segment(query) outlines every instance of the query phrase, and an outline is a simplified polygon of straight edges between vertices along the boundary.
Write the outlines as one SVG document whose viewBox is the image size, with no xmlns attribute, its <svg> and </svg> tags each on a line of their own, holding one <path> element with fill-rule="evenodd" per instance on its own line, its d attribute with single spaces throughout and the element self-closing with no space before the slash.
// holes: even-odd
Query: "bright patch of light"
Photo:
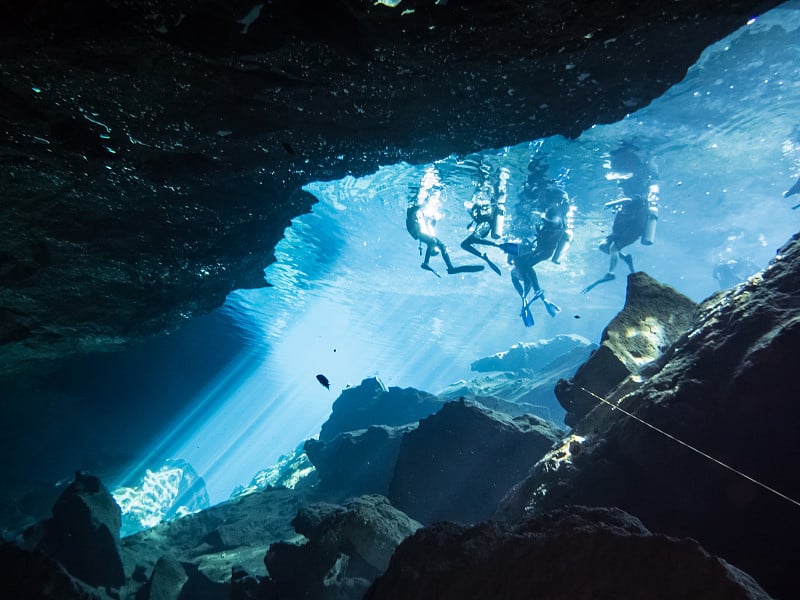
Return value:
<svg viewBox="0 0 800 600">
<path fill-rule="evenodd" d="M 121 509 L 123 519 L 122 536 L 154 526 L 166 518 L 178 518 L 209 507 L 208 497 L 200 481 L 189 466 L 179 462 L 165 465 L 154 471 L 146 469 L 144 477 L 137 485 L 117 488 L 111 493 Z"/>
</svg>

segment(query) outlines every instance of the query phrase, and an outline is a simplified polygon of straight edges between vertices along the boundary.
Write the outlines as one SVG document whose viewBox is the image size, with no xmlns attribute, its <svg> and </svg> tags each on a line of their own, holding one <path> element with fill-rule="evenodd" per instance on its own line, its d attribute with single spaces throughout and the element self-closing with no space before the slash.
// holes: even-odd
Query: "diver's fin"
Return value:
<svg viewBox="0 0 800 600">
<path fill-rule="evenodd" d="M 793 210 L 794 210 L 800 207 L 800 203 L 797 204 L 791 207 L 792 209 Z"/>
<path fill-rule="evenodd" d="M 534 301 L 540 298 L 543 298 L 544 294 L 543 290 L 540 289 L 534 293 L 530 299 L 526 300 L 523 297 L 523 310 L 527 309 Z"/>
<path fill-rule="evenodd" d="M 594 282 L 582 290 L 581 293 L 582 295 L 587 293 L 597 286 L 605 282 L 611 281 L 615 279 L 614 275 L 608 272 L 604 277 Z"/>
<path fill-rule="evenodd" d="M 427 263 L 423 263 L 419 266 L 423 269 L 431 272 L 439 278 L 441 278 L 441 275 L 428 264 Z"/>
<path fill-rule="evenodd" d="M 451 267 L 447 269 L 447 274 L 454 274 L 470 272 L 478 272 L 484 269 L 484 265 L 465 265 L 458 267 Z"/>
<path fill-rule="evenodd" d="M 521 312 L 521 316 L 525 327 L 532 327 L 535 323 L 533 316 L 528 306 L 526 305 Z"/>
<path fill-rule="evenodd" d="M 502 276 L 502 273 L 499 267 L 491 261 L 485 253 L 481 256 L 484 260 L 493 271 L 500 276 Z"/>
<path fill-rule="evenodd" d="M 555 317 L 559 313 L 561 312 L 561 308 L 556 304 L 549 301 L 542 297 L 543 304 L 544 304 L 547 311 L 551 317 Z"/>
<path fill-rule="evenodd" d="M 510 255 L 517 256 L 519 253 L 519 244 L 515 243 L 508 242 L 506 243 L 495 244 L 499 248 L 504 252 Z"/>
</svg>

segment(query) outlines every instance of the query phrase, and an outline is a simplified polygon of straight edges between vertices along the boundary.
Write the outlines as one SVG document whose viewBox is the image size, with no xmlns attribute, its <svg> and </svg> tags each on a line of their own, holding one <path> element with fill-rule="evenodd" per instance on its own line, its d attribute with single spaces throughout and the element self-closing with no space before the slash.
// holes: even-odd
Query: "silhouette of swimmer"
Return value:
<svg viewBox="0 0 800 600">
<path fill-rule="evenodd" d="M 440 254 L 446 266 L 448 275 L 469 272 L 477 272 L 484 269 L 483 265 L 468 265 L 457 267 L 453 265 L 445 244 L 435 234 L 435 224 L 439 216 L 438 208 L 440 201 L 441 187 L 434 171 L 429 170 L 423 177 L 423 181 L 417 194 L 409 202 L 406 217 L 406 227 L 412 238 L 420 242 L 420 255 L 422 251 L 422 244 L 426 244 L 426 250 L 421 268 L 429 271 L 438 277 L 442 276 L 429 264 L 431 257 Z"/>
<path fill-rule="evenodd" d="M 610 256 L 608 271 L 605 275 L 582 290 L 580 294 L 586 294 L 600 284 L 616 279 L 614 273 L 620 258 L 627 264 L 630 272 L 634 272 L 633 259 L 630 253 L 625 253 L 621 250 L 640 239 L 644 245 L 652 244 L 657 216 L 656 200 L 658 188 L 653 183 L 656 174 L 641 157 L 637 147 L 629 142 L 624 142 L 610 155 L 610 166 L 612 170 L 606 178 L 616 180 L 619 189 L 625 197 L 606 203 L 605 207 L 616 211 L 611 234 L 600 244 L 599 249 Z"/>
</svg>

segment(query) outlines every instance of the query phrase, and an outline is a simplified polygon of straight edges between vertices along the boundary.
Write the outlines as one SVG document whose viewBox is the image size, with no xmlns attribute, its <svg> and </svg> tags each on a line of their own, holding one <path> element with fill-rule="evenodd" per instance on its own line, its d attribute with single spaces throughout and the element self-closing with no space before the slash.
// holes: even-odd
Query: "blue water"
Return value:
<svg viewBox="0 0 800 600">
<path fill-rule="evenodd" d="M 564 175 L 563 185 L 577 207 L 574 242 L 562 264 L 542 263 L 536 270 L 549 297 L 564 309 L 553 319 L 539 305 L 534 307 L 535 327 L 525 328 L 502 254 L 489 251 L 503 270 L 502 278 L 490 271 L 438 278 L 421 269 L 417 245 L 404 228 L 408 189 L 418 184 L 427 165 L 387 165 L 371 176 L 310 184 L 306 188 L 320 200 L 311 213 L 297 218 L 276 250 L 277 262 L 265 271 L 272 288 L 233 292 L 203 337 L 202 324 L 147 348 L 140 369 L 152 375 L 133 385 L 141 404 L 140 418 L 158 414 L 136 433 L 119 430 L 131 455 L 131 471 L 171 458 L 185 459 L 205 478 L 212 503 L 227 499 L 237 485 L 246 485 L 255 473 L 318 432 L 341 390 L 375 374 L 390 386 L 415 387 L 433 392 L 470 375 L 470 362 L 524 341 L 534 341 L 563 333 L 577 333 L 598 342 L 603 327 L 625 303 L 625 264 L 619 263 L 617 279 L 581 296 L 580 290 L 605 272 L 609 258 L 597 250 L 614 217 L 602 205 L 618 196 L 616 183 L 606 178 L 608 153 L 628 139 L 649 155 L 658 171 L 660 216 L 655 246 L 632 246 L 635 266 L 699 302 L 720 288 L 712 273 L 719 261 L 746 258 L 761 269 L 797 228 L 800 212 L 791 210 L 800 197 L 782 198 L 800 174 L 800 2 L 789 2 L 706 50 L 681 83 L 643 109 L 614 124 L 596 125 L 574 141 L 557 137 L 482 152 L 490 164 L 510 169 L 509 204 L 515 203 L 533 155 L 546 157 L 551 176 Z M 444 217 L 436 228 L 457 264 L 477 262 L 458 247 L 469 221 L 465 205 L 473 193 L 469 177 L 454 168 L 456 157 L 441 157 L 437 167 L 445 174 Z M 171 396 L 162 390 L 175 376 L 192 383 Z M 199 358 L 213 356 L 213 366 L 175 366 L 175 357 L 189 357 L 191 365 L 205 365 Z M 168 409 L 154 414 L 151 403 L 167 397 L 173 400 Z M 314 377 L 321 372 L 331 380 L 331 390 L 324 389 Z M 95 394 L 85 382 L 76 393 Z M 124 353 L 113 368 L 126 369 Z"/>
</svg>

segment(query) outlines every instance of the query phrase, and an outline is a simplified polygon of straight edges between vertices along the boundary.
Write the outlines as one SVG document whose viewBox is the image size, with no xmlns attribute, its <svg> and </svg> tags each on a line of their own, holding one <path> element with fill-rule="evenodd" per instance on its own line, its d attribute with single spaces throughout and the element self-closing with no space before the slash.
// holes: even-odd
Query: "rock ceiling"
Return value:
<svg viewBox="0 0 800 600">
<path fill-rule="evenodd" d="M 262 272 L 291 218 L 308 211 L 314 199 L 300 188 L 309 182 L 370 173 L 379 166 L 403 161 L 421 163 L 452 153 L 508 145 L 555 134 L 575 136 L 594 123 L 612 122 L 646 104 L 680 79 L 704 48 L 779 2 L 714 0 L 594 1 L 541 0 L 536 2 L 406 0 L 396 8 L 356 0 L 243 2 L 115 0 L 28 2 L 13 0 L 0 25 L 0 182 L 3 198 L 0 208 L 0 356 L 5 373 L 72 353 L 120 348 L 132 340 L 172 330 L 220 305 L 231 290 L 265 285 Z"/>
</svg>

